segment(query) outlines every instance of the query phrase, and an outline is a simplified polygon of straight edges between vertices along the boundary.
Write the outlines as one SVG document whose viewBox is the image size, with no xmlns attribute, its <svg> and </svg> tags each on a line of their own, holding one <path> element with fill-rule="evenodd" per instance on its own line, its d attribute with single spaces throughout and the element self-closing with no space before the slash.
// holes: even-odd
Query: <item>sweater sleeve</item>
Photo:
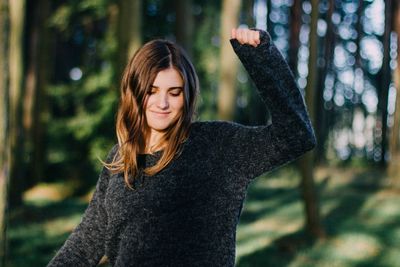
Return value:
<svg viewBox="0 0 400 267">
<path fill-rule="evenodd" d="M 80 222 L 51 261 L 49 262 L 48 267 L 69 266 L 79 267 L 80 266 L 96 266 L 104 254 L 105 252 L 105 233 L 107 225 L 107 215 L 104 206 L 105 195 L 107 188 L 110 175 L 109 170 L 104 167 L 101 172 L 92 198 Z M 112 149 L 108 155 L 106 162 L 110 162 L 116 150 L 117 145 L 112 148 Z"/>
<path fill-rule="evenodd" d="M 273 43 L 267 32 L 259 30 L 261 43 L 256 47 L 248 45 L 242 45 L 235 39 L 230 40 L 234 50 L 256 86 L 260 96 L 269 109 L 272 123 L 260 126 L 245 126 L 235 123 L 228 123 L 220 130 L 223 155 L 231 155 L 230 159 L 223 159 L 228 165 L 228 170 L 247 178 L 251 179 L 295 159 L 306 152 L 314 148 L 316 144 L 316 140 L 303 97 L 298 89 L 288 65 L 279 51 Z"/>
</svg>

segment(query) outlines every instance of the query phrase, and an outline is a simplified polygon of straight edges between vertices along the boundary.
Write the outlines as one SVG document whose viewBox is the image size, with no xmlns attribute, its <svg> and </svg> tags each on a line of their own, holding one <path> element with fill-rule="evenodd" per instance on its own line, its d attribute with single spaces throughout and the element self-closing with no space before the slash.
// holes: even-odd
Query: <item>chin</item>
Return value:
<svg viewBox="0 0 400 267">
<path fill-rule="evenodd" d="M 172 119 L 165 120 L 161 120 L 155 119 L 147 122 L 149 128 L 155 131 L 162 132 L 166 130 L 173 125 L 173 123 L 175 120 L 171 118 Z"/>
<path fill-rule="evenodd" d="M 150 128 L 156 131 L 157 131 L 161 132 L 166 130 L 170 125 L 171 124 L 164 124 L 162 125 L 149 125 Z"/>
</svg>

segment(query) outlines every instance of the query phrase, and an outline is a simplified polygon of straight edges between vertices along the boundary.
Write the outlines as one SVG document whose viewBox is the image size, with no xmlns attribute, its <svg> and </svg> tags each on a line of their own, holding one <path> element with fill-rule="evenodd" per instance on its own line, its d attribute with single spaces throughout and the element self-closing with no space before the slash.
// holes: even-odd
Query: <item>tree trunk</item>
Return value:
<svg viewBox="0 0 400 267">
<path fill-rule="evenodd" d="M 27 66 L 26 81 L 24 99 L 24 108 L 23 121 L 25 136 L 25 153 L 29 155 L 30 160 L 29 164 L 30 176 L 27 182 L 31 186 L 41 181 L 43 174 L 43 165 L 45 161 L 45 146 L 44 135 L 45 121 L 43 120 L 47 105 L 44 100 L 46 84 L 47 84 L 49 70 L 51 69 L 48 55 L 49 49 L 48 29 L 46 23 L 50 13 L 50 3 L 46 0 L 38 0 L 27 4 L 33 4 L 27 8 L 33 12 L 27 18 L 33 18 L 27 25 L 31 25 L 29 32 L 29 57 L 27 61 Z"/>
<path fill-rule="evenodd" d="M 19 1 L 9 1 L 10 22 L 9 43 L 9 59 L 10 83 L 9 87 L 10 92 L 9 97 L 10 112 L 9 116 L 10 122 L 10 142 L 12 159 L 11 157 L 10 178 L 10 193 L 9 204 L 14 207 L 22 204 L 22 194 L 26 180 L 24 176 L 25 167 L 23 145 L 22 109 L 23 93 L 23 54 L 23 38 L 25 15 L 25 0 L 21 0 Z"/>
<path fill-rule="evenodd" d="M 358 19 L 357 22 L 356 30 L 358 34 L 357 35 L 356 43 L 357 47 L 355 54 L 355 67 L 357 68 L 361 68 L 361 51 L 360 46 L 361 48 L 361 43 L 363 31 L 362 19 L 363 7 L 363 1 L 365 0 L 359 0 L 357 14 Z M 355 81 L 353 84 L 354 88 L 355 86 Z"/>
<path fill-rule="evenodd" d="M 272 7 L 271 6 L 271 1 L 266 0 L 267 11 L 267 23 L 266 28 L 269 32 L 272 38 L 273 32 L 271 31 L 269 31 L 269 27 L 272 27 L 273 23 L 271 20 L 271 16 L 268 15 L 270 12 Z"/>
<path fill-rule="evenodd" d="M 300 46 L 300 42 L 299 37 L 301 24 L 302 6 L 301 8 L 302 1 L 300 0 L 294 0 L 293 4 L 290 10 L 290 31 L 289 54 L 289 65 L 292 71 L 295 75 L 297 78 L 297 69 L 298 55 L 298 51 Z"/>
<path fill-rule="evenodd" d="M 329 8 L 326 15 L 327 26 L 327 30 L 326 35 L 324 39 L 324 64 L 321 68 L 319 72 L 318 83 L 316 95 L 315 131 L 318 142 L 318 145 L 315 150 L 316 157 L 316 164 L 324 164 L 326 159 L 325 150 L 326 152 L 325 145 L 329 132 L 329 128 L 332 124 L 331 121 L 331 117 L 325 107 L 325 101 L 323 97 L 324 90 L 325 86 L 325 82 L 328 72 L 332 70 L 332 64 L 334 52 L 335 43 L 334 26 L 332 22 L 332 15 L 334 11 L 335 5 L 334 0 L 329 0 Z"/>
<path fill-rule="evenodd" d="M 118 49 L 117 54 L 118 61 L 116 65 L 117 69 L 116 68 L 117 74 L 116 76 L 119 80 L 122 75 L 123 70 L 131 56 L 132 56 L 137 49 L 139 49 L 142 44 L 142 33 L 141 29 L 142 25 L 142 0 L 118 0 L 118 24 L 117 31 Z"/>
<path fill-rule="evenodd" d="M 233 118 L 236 105 L 236 91 L 235 87 L 238 68 L 238 62 L 229 42 L 231 31 L 231 29 L 238 26 L 238 21 L 241 4 L 241 0 L 224 0 L 222 7 L 220 41 L 221 39 L 220 54 L 220 69 L 219 80 L 218 103 L 218 118 L 222 120 L 232 120 Z"/>
<path fill-rule="evenodd" d="M 390 62 L 389 54 L 390 52 L 390 40 L 392 13 L 391 5 L 392 1 L 390 0 L 385 0 L 385 29 L 383 37 L 383 59 L 381 71 L 381 78 L 379 100 L 378 107 L 380 112 L 377 114 L 381 114 L 381 145 L 380 143 L 381 151 L 381 155 L 380 162 L 382 167 L 386 166 L 387 138 L 387 126 L 388 110 L 387 112 L 389 86 L 391 81 L 391 74 L 389 62 Z"/>
<path fill-rule="evenodd" d="M 400 185 L 400 149 L 399 145 L 400 123 L 400 99 L 399 101 L 400 95 L 400 70 L 398 65 L 394 72 L 394 81 L 396 89 L 395 111 L 394 114 L 394 122 L 391 133 L 389 141 L 390 160 L 388 164 L 388 175 L 393 183 L 393 184 Z M 398 22 L 395 23 L 400 23 L 400 12 L 396 9 L 396 19 Z M 400 34 L 398 25 L 396 31 L 399 35 Z M 397 61 L 399 65 L 400 63 L 399 57 Z M 400 40 L 398 36 L 398 43 Z M 400 52 L 400 49 L 397 51 Z"/>
<path fill-rule="evenodd" d="M 6 266 L 7 244 L 7 239 L 8 211 L 8 193 L 10 176 L 9 175 L 10 164 L 9 119 L 9 105 L 8 101 L 9 97 L 8 85 L 9 78 L 8 67 L 8 41 L 9 13 L 7 0 L 0 0 L 0 266 Z"/>
<path fill-rule="evenodd" d="M 193 27 L 194 23 L 192 8 L 192 0 L 175 0 L 175 9 L 176 17 L 175 26 L 176 42 L 184 48 L 188 55 L 192 56 L 193 31 Z"/>
<path fill-rule="evenodd" d="M 305 207 L 305 216 L 306 214 L 305 223 L 307 232 L 314 237 L 318 238 L 324 236 L 324 231 L 320 223 L 319 206 L 314 181 L 314 176 L 313 172 L 314 166 L 314 151 L 310 151 L 303 156 L 299 161 L 300 165 L 300 170 L 302 178 L 300 184 Z M 311 21 L 310 29 L 311 28 L 309 40 L 309 49 L 310 53 L 308 66 L 309 72 L 307 79 L 306 94 L 306 101 L 310 117 L 315 126 L 315 98 L 314 98 L 317 82 L 317 75 L 318 71 L 317 62 L 317 49 L 318 51 L 317 40 L 318 37 L 316 32 L 317 28 L 318 14 L 318 0 L 312 0 L 311 2 L 312 6 Z"/>
<path fill-rule="evenodd" d="M 398 52 L 397 61 L 397 66 L 393 73 L 394 77 L 394 81 L 396 90 L 396 94 L 394 118 L 394 122 L 391 133 L 390 138 L 389 151 L 390 149 L 390 160 L 388 166 L 388 175 L 396 185 L 400 185 L 400 148 L 399 144 L 400 124 L 400 55 L 400 8 L 400 4 L 395 1 L 393 9 L 394 11 L 393 25 L 393 29 L 397 34 L 397 54 Z"/>
<path fill-rule="evenodd" d="M 243 6 L 245 18 L 245 22 L 250 28 L 255 26 L 255 21 L 254 8 L 255 0 L 244 0 L 243 2 Z"/>
</svg>

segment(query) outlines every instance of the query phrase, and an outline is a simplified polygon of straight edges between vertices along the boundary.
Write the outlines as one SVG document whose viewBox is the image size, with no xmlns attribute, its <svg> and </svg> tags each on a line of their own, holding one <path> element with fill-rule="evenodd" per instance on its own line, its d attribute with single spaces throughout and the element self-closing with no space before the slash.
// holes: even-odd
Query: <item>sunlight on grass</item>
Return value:
<svg viewBox="0 0 400 267">
<path fill-rule="evenodd" d="M 82 216 L 81 212 L 71 216 L 58 218 L 53 220 L 47 221 L 43 224 L 43 229 L 46 235 L 47 236 L 51 237 L 66 233 L 70 233 L 77 225 L 80 221 Z"/>
<path fill-rule="evenodd" d="M 327 238 L 308 245 L 297 235 L 302 231 L 303 221 L 303 204 L 296 183 L 297 178 L 293 180 L 293 172 L 284 170 L 265 177 L 261 177 L 249 190 L 248 198 L 242 214 L 244 218 L 249 217 L 249 220 L 241 221 L 238 228 L 237 237 L 237 261 L 239 267 L 254 266 L 324 267 L 381 266 L 399 266 L 400 258 L 398 251 L 400 244 L 400 205 L 400 195 L 387 187 L 387 182 L 384 176 L 378 176 L 376 170 L 368 171 L 359 168 L 354 170 L 344 169 L 318 168 L 316 180 L 319 191 L 321 206 L 321 214 L 325 217 L 328 234 Z"/>
<path fill-rule="evenodd" d="M 383 259 L 382 258 L 382 262 L 381 266 L 399 266 L 399 247 L 394 248 L 388 249 L 385 251 L 385 255 Z"/>
<path fill-rule="evenodd" d="M 398 224 L 397 227 L 398 228 L 396 228 L 392 231 L 391 238 L 392 240 L 396 242 L 399 246 L 400 248 L 400 224 Z"/>
<path fill-rule="evenodd" d="M 383 220 L 387 220 L 390 218 L 396 218 L 399 214 L 399 203 L 397 202 L 399 197 L 388 197 L 384 198 L 382 196 L 378 197 L 372 197 L 367 200 L 362 210 L 361 211 L 363 215 L 368 216 L 370 220 L 376 220 L 377 223 Z M 379 206 L 379 209 L 375 208 Z"/>
<path fill-rule="evenodd" d="M 362 260 L 367 260 L 378 255 L 382 248 L 380 242 L 374 237 L 370 235 L 362 233 L 342 233 L 342 234 L 331 240 L 329 249 L 332 254 L 332 258 L 340 258 L 351 261 L 358 262 Z"/>
<path fill-rule="evenodd" d="M 275 218 L 268 220 L 259 220 L 254 223 L 241 228 L 238 232 L 237 247 L 237 257 L 239 258 L 246 255 L 263 248 L 271 244 L 273 240 L 282 235 L 289 234 L 298 230 L 302 227 L 302 220 L 283 220 L 281 221 Z M 284 223 L 288 221 L 291 223 Z"/>
<path fill-rule="evenodd" d="M 41 183 L 30 189 L 24 193 L 23 197 L 25 201 L 31 201 L 33 200 L 38 201 L 42 200 L 49 201 L 59 201 L 64 199 L 72 195 L 73 191 L 73 187 L 69 186 L 68 185 L 67 187 L 65 183 L 50 183 L 52 184 L 45 183 Z"/>
<path fill-rule="evenodd" d="M 288 169 L 283 172 L 291 177 L 291 179 L 278 179 L 275 177 L 261 177 L 252 184 L 249 190 L 248 199 L 245 203 L 241 221 L 238 227 L 237 234 L 237 238 L 236 257 L 239 258 L 259 250 L 271 244 L 277 237 L 295 232 L 301 228 L 303 224 L 302 217 L 302 204 L 297 200 L 298 196 L 297 183 L 292 169 Z M 257 214 L 257 220 L 247 223 L 245 219 L 247 214 Z M 269 190 L 269 192 L 279 197 L 269 197 L 268 194 L 257 196 L 257 191 Z M 253 200 L 255 197 L 263 199 L 261 200 Z M 280 171 L 274 174 L 283 173 Z"/>
<path fill-rule="evenodd" d="M 327 267 L 343 267 L 358 266 L 358 264 L 373 261 L 375 257 L 379 255 L 382 251 L 382 247 L 377 238 L 367 234 L 359 233 L 353 232 L 355 233 L 344 233 L 334 238 L 317 242 L 313 247 L 300 251 L 288 267 L 306 267 L 310 266 Z M 388 265 L 392 267 L 396 265 Z"/>
<path fill-rule="evenodd" d="M 237 239 L 240 247 L 240 242 L 249 238 L 249 236 L 255 236 L 264 231 L 268 230 L 273 232 L 279 234 L 290 232 L 296 230 L 302 223 L 301 216 L 296 216 L 302 212 L 300 203 L 296 203 L 285 207 L 279 208 L 274 212 L 266 216 L 266 218 L 261 218 L 258 220 L 249 224 L 240 225 L 238 231 L 237 235 Z"/>
<path fill-rule="evenodd" d="M 322 216 L 327 215 L 325 214 L 330 214 L 338 205 L 340 201 L 340 199 L 337 199 L 334 198 L 324 201 L 324 205 L 320 207 L 320 212 Z"/>
</svg>

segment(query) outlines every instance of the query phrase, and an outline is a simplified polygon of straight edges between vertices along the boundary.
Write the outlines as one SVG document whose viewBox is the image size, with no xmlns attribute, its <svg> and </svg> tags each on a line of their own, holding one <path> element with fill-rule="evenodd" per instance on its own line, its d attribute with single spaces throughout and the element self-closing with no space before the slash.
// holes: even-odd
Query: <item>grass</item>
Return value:
<svg viewBox="0 0 400 267">
<path fill-rule="evenodd" d="M 316 182 L 321 205 L 322 222 L 326 230 L 326 238 L 315 241 L 309 239 L 303 230 L 303 205 L 298 188 L 299 174 L 294 168 L 286 167 L 255 180 L 250 187 L 237 233 L 237 266 L 289 266 L 294 267 L 323 266 L 357 266 L 399 266 L 400 258 L 399 248 L 400 244 L 400 190 L 394 188 L 379 170 L 360 168 L 345 169 L 335 168 L 320 168 L 316 170 Z M 58 248 L 59 249 L 81 217 L 90 195 L 80 199 L 69 198 L 69 190 L 60 190 L 60 184 L 40 185 L 25 194 L 25 205 L 20 209 L 12 211 L 8 235 L 10 239 L 10 256 L 8 267 L 45 266 Z"/>
<path fill-rule="evenodd" d="M 317 241 L 309 240 L 303 230 L 303 204 L 300 200 L 300 196 L 297 184 L 299 179 L 298 173 L 291 169 L 284 169 L 258 180 L 250 187 L 246 204 L 237 233 L 237 266 L 241 267 L 248 266 L 318 266 L 323 267 L 344 266 L 399 266 L 400 258 L 398 251 L 400 244 L 400 206 L 396 203 L 400 202 L 400 191 L 391 188 L 388 180 L 378 170 L 370 169 L 349 169 L 321 168 L 316 171 L 316 178 L 321 205 L 322 222 L 326 230 L 326 238 Z"/>
</svg>

